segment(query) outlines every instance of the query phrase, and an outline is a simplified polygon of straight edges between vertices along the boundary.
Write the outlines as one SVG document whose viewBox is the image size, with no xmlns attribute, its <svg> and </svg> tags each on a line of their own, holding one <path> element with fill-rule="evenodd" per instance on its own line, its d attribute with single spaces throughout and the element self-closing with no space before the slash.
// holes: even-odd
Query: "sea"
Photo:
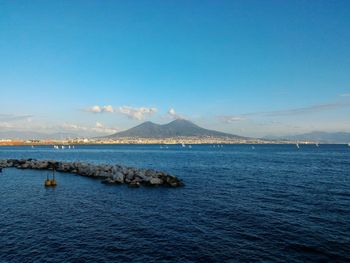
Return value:
<svg viewBox="0 0 350 263">
<path fill-rule="evenodd" d="M 73 149 L 55 149 L 51 146 L 37 146 L 33 148 L 28 146 L 0 147 L 0 159 L 13 158 L 29 158 L 87 162 L 99 164 L 117 164 L 165 171 L 182 179 L 186 186 L 180 188 L 152 187 L 131 188 L 125 185 L 112 186 L 101 184 L 99 180 L 63 173 L 55 174 L 59 185 L 55 188 L 43 187 L 48 171 L 5 169 L 0 174 L 0 262 L 209 262 L 350 262 L 350 147 L 345 145 L 300 145 L 299 149 L 294 145 L 195 145 L 183 147 L 179 145 L 78 145 Z"/>
</svg>

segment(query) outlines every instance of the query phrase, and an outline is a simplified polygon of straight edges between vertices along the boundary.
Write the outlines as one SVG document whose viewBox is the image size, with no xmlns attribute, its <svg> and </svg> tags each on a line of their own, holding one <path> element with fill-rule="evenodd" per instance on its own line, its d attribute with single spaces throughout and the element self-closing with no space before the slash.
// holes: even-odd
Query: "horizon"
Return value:
<svg viewBox="0 0 350 263">
<path fill-rule="evenodd" d="M 103 136 L 126 130 L 147 121 L 163 124 L 182 117 L 204 128 L 248 137 L 283 136 L 319 131 L 328 132 L 350 132 L 350 62 L 346 58 L 350 57 L 350 18 L 347 14 L 350 6 L 349 1 L 287 2 L 231 1 L 180 1 L 172 2 L 152 1 L 125 2 L 73 1 L 50 2 L 44 1 L 0 1 L 0 85 L 1 89 L 0 118 L 0 132 L 12 131 L 50 133 L 73 133 L 84 137 Z"/>
<path fill-rule="evenodd" d="M 44 133 L 32 131 L 27 132 L 9 131 L 0 131 L 0 141 L 6 142 L 8 140 L 24 140 L 22 141 L 35 140 L 44 141 L 51 140 L 56 141 L 58 140 L 63 142 L 67 140 L 82 139 L 89 139 L 105 138 L 137 128 L 146 126 L 144 124 L 150 124 L 162 127 L 174 123 L 181 121 L 193 124 L 199 128 L 204 129 L 210 132 L 218 132 L 215 130 L 205 128 L 198 125 L 190 120 L 179 118 L 166 123 L 158 123 L 151 121 L 145 121 L 130 128 L 110 134 L 95 136 L 81 136 L 78 134 L 66 132 Z M 279 136 L 250 137 L 244 137 L 252 140 L 244 143 L 258 143 L 255 139 L 260 140 L 259 143 L 264 142 L 266 143 L 271 140 L 276 142 L 285 143 L 293 143 L 293 141 L 316 142 L 343 144 L 349 144 L 350 138 L 350 132 L 336 132 L 312 131 L 312 132 Z M 230 133 L 225 134 L 244 138 L 243 136 Z M 4 137 L 4 134 L 11 134 L 11 136 Z M 96 143 L 96 141 L 88 141 L 91 143 Z M 143 138 L 147 138 L 149 136 L 143 136 Z M 198 135 L 198 139 L 202 136 Z M 183 138 L 187 136 L 179 136 Z M 159 143 L 163 139 L 160 139 Z M 242 141 L 238 142 L 242 144 Z"/>
</svg>

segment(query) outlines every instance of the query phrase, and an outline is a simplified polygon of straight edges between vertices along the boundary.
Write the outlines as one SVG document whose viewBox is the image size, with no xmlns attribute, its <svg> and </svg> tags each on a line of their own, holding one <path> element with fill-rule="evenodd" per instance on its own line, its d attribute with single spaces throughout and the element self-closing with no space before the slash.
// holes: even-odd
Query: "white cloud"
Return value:
<svg viewBox="0 0 350 263">
<path fill-rule="evenodd" d="M 96 122 L 95 126 L 83 126 L 76 124 L 69 123 L 65 123 L 59 126 L 59 129 L 62 130 L 72 132 L 80 132 L 107 133 L 114 133 L 118 131 L 118 129 L 104 126 L 102 123 L 98 122 Z"/>
<path fill-rule="evenodd" d="M 114 128 L 105 127 L 102 123 L 98 122 L 96 122 L 96 124 L 94 128 L 92 128 L 93 131 L 101 133 L 106 133 L 111 134 L 117 132 L 118 130 Z"/>
<path fill-rule="evenodd" d="M 151 107 L 150 108 L 146 107 L 135 108 L 128 106 L 122 106 L 118 108 L 114 108 L 110 105 L 102 106 L 96 105 L 86 109 L 85 110 L 85 111 L 93 113 L 119 113 L 125 115 L 129 118 L 132 119 L 140 120 L 144 119 L 146 115 L 151 115 L 157 112 L 157 108 Z"/>
<path fill-rule="evenodd" d="M 338 95 L 341 97 L 350 97 L 350 93 L 347 93 L 343 94 Z"/>
<path fill-rule="evenodd" d="M 231 123 L 241 121 L 246 120 L 246 118 L 241 116 L 221 116 L 222 121 L 226 123 Z"/>
<path fill-rule="evenodd" d="M 20 121 L 22 120 L 31 121 L 31 120 L 33 116 L 34 115 L 23 115 L 7 114 L 0 114 L 0 121 L 6 121 L 4 122 L 15 121 Z"/>
<path fill-rule="evenodd" d="M 82 126 L 75 124 L 65 123 L 59 126 L 61 127 L 58 128 L 61 128 L 65 130 L 72 131 L 84 131 L 88 130 L 88 128 L 83 126 Z"/>
<path fill-rule="evenodd" d="M 88 112 L 97 113 L 105 113 L 103 112 L 113 113 L 114 111 L 113 107 L 111 105 L 101 106 L 96 105 L 91 107 L 85 110 Z"/>
<path fill-rule="evenodd" d="M 24 130 L 28 129 L 29 125 L 28 124 L 32 122 L 32 115 L 24 115 L 6 114 L 0 114 L 0 129 L 7 129 Z"/>
<path fill-rule="evenodd" d="M 100 113 L 102 111 L 101 107 L 96 105 L 97 106 L 93 106 L 87 109 L 86 110 L 86 111 L 94 113 Z"/>
<path fill-rule="evenodd" d="M 103 124 L 99 123 L 101 122 L 96 122 L 96 128 L 103 128 L 104 127 Z"/>
<path fill-rule="evenodd" d="M 15 127 L 15 125 L 7 122 L 0 122 L 0 129 L 10 129 Z"/>
<path fill-rule="evenodd" d="M 182 119 L 183 117 L 177 114 L 174 108 L 170 108 L 168 111 L 168 116 L 174 119 Z"/>
<path fill-rule="evenodd" d="M 110 105 L 106 105 L 108 106 L 104 106 L 102 109 L 104 113 L 105 112 L 113 113 L 114 111 L 113 107 Z"/>
<path fill-rule="evenodd" d="M 145 108 L 147 107 L 134 108 L 127 106 L 121 106 L 123 107 L 119 107 L 117 112 L 118 112 L 125 115 L 129 118 L 133 119 L 142 120 L 147 115 L 151 115 L 157 112 L 157 109 L 155 108 Z"/>
</svg>

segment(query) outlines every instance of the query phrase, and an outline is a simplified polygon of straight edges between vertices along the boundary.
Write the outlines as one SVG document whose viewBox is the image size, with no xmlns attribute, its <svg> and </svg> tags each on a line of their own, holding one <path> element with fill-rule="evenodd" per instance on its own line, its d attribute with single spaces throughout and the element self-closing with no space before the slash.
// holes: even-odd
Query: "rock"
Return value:
<svg viewBox="0 0 350 263">
<path fill-rule="evenodd" d="M 152 178 L 152 180 L 151 178 L 149 182 L 150 184 L 151 185 L 159 185 L 163 184 L 163 180 L 158 178 Z"/>
<path fill-rule="evenodd" d="M 141 185 L 161 185 L 175 187 L 181 186 L 184 184 L 179 179 L 174 176 L 161 172 L 150 169 L 140 169 L 118 165 L 96 165 L 87 163 L 73 162 L 59 162 L 52 160 L 19 159 L 9 159 L 1 160 L 0 158 L 0 168 L 14 167 L 20 169 L 41 169 L 52 170 L 54 169 L 60 172 L 72 173 L 80 175 L 99 179 L 103 179 L 102 183 L 107 184 L 119 184 L 126 183 L 131 187 L 138 187 Z"/>
<path fill-rule="evenodd" d="M 138 174 L 137 177 L 139 178 L 144 182 L 149 183 L 152 178 L 153 177 L 147 176 L 144 174 Z"/>
<path fill-rule="evenodd" d="M 97 171 L 94 173 L 93 174 L 94 177 L 105 178 L 111 177 L 110 176 L 110 172 L 98 170 L 99 171 Z"/>
<path fill-rule="evenodd" d="M 145 175 L 149 177 L 155 177 L 156 176 L 156 172 L 153 170 L 149 169 L 145 171 Z"/>
<path fill-rule="evenodd" d="M 128 174 L 125 176 L 125 182 L 129 183 L 130 182 L 134 179 L 135 175 L 134 177 L 134 174 L 130 174 L 132 173 Z"/>
<path fill-rule="evenodd" d="M 26 162 L 22 164 L 17 168 L 23 169 L 26 169 L 31 168 L 31 163 L 30 162 Z"/>
<path fill-rule="evenodd" d="M 38 162 L 36 168 L 37 169 L 47 169 L 48 167 L 48 161 L 40 161 L 42 162 Z"/>
<path fill-rule="evenodd" d="M 113 174 L 112 175 L 112 179 L 116 182 L 120 183 L 124 183 L 124 178 L 125 178 L 124 174 L 118 171 Z"/>
</svg>

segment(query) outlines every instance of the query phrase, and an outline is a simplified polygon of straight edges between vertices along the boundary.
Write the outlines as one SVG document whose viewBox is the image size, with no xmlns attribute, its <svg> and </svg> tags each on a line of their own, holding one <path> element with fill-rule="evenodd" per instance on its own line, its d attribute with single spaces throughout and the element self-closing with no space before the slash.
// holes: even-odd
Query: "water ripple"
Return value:
<svg viewBox="0 0 350 263">
<path fill-rule="evenodd" d="M 158 146 L 126 145 L 117 146 L 80 146 L 73 150 L 56 151 L 47 147 L 6 147 L 0 148 L 0 158 L 29 158 L 86 161 L 96 163 L 119 163 L 134 166 L 165 170 L 184 179 L 187 186 L 178 189 L 158 188 L 145 188 L 133 189 L 123 186 L 109 187 L 90 179 L 61 173 L 57 175 L 59 183 L 56 189 L 45 189 L 42 185 L 47 172 L 37 171 L 6 169 L 0 176 L 0 262 L 257 262 L 344 262 L 349 261 L 350 241 L 350 150 L 343 145 L 327 145 L 317 148 L 308 144 L 297 151 L 292 145 L 257 146 L 255 151 L 244 145 L 235 145 L 217 149 L 207 146 L 197 146 L 185 151 L 178 146 L 171 146 L 167 149 L 160 150 Z"/>
</svg>

